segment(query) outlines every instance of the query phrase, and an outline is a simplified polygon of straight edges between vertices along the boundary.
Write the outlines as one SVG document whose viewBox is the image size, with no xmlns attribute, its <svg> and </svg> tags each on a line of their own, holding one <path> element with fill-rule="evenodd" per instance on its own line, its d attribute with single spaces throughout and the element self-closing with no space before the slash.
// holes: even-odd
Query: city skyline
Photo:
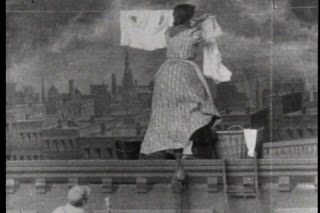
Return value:
<svg viewBox="0 0 320 213">
<path fill-rule="evenodd" d="M 72 0 L 68 3 L 57 1 L 51 3 L 49 12 L 47 5 L 39 1 L 32 7 L 37 13 L 30 11 L 28 5 L 21 4 L 17 1 L 12 0 L 7 2 L 7 81 L 14 80 L 18 86 L 31 84 L 36 88 L 41 88 L 41 81 L 44 77 L 49 85 L 55 83 L 57 87 L 67 89 L 66 84 L 60 79 L 74 79 L 79 85 L 79 90 L 86 92 L 90 83 L 99 84 L 103 82 L 109 85 L 111 80 L 111 74 L 115 73 L 120 84 L 124 68 L 124 58 L 125 48 L 120 46 L 119 38 L 120 34 L 119 13 L 123 6 L 119 1 L 114 1 L 89 3 L 85 1 L 77 1 L 77 10 L 69 13 L 65 11 L 73 5 Z M 213 11 L 222 27 L 225 35 L 218 40 L 224 62 L 236 77 L 232 80 L 238 80 L 241 75 L 243 80 L 257 74 L 267 86 L 273 71 L 273 78 L 281 78 L 287 82 L 294 78 L 304 78 L 317 79 L 317 46 L 312 44 L 317 41 L 317 13 L 311 9 L 308 14 L 302 14 L 292 9 L 291 1 L 282 1 L 281 8 L 275 12 L 273 17 L 268 3 L 262 3 L 257 1 L 253 4 L 245 4 L 241 1 L 227 1 L 220 3 L 224 8 L 216 11 L 209 3 L 194 1 L 189 1 L 197 6 L 200 12 Z M 140 85 L 146 85 L 151 81 L 154 74 L 165 59 L 165 50 L 147 51 L 130 48 L 129 52 L 130 62 L 134 76 Z M 157 0 L 153 7 L 170 9 L 174 5 L 166 5 Z M 140 8 L 138 1 L 136 4 L 128 4 L 129 9 Z M 271 19 L 276 27 L 273 31 L 270 26 Z M 22 13 L 14 12 L 18 9 L 27 11 Z M 224 11 L 235 11 L 231 14 L 225 14 Z M 245 27 L 250 25 L 250 31 Z M 33 35 L 34 30 L 39 33 Z M 198 62 L 202 60 L 200 55 Z"/>
</svg>

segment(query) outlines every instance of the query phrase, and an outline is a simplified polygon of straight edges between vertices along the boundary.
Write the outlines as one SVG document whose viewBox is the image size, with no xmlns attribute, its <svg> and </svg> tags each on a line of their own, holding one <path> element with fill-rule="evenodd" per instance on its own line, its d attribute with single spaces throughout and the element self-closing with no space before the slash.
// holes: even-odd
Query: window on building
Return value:
<svg viewBox="0 0 320 213">
<path fill-rule="evenodd" d="M 105 158 L 108 159 L 112 159 L 113 158 L 112 153 L 112 149 L 110 148 L 106 148 L 105 151 Z"/>
<path fill-rule="evenodd" d="M 309 128 L 308 127 L 307 131 L 311 137 L 312 136 L 314 135 L 313 129 Z"/>
<path fill-rule="evenodd" d="M 91 158 L 90 153 L 90 148 L 84 148 L 84 158 L 86 159 L 90 159 Z"/>
<path fill-rule="evenodd" d="M 95 156 L 97 159 L 101 159 L 101 150 L 102 149 L 98 148 L 93 149 L 95 150 Z"/>
<path fill-rule="evenodd" d="M 297 129 L 298 135 L 299 133 L 300 138 L 303 138 L 304 136 L 303 129 Z"/>
<path fill-rule="evenodd" d="M 34 160 L 38 160 L 38 156 L 36 155 L 34 155 L 33 158 Z"/>
<path fill-rule="evenodd" d="M 58 141 L 57 140 L 53 140 L 53 149 L 54 151 L 58 151 Z"/>
<path fill-rule="evenodd" d="M 288 139 L 293 139 L 294 138 L 293 131 L 294 130 L 288 129 L 287 130 Z"/>
<path fill-rule="evenodd" d="M 65 140 L 62 139 L 60 142 L 61 143 L 62 151 L 65 151 L 66 149 L 66 145 Z"/>
<path fill-rule="evenodd" d="M 73 140 L 71 139 L 68 140 L 69 144 L 70 150 L 73 150 Z"/>
<path fill-rule="evenodd" d="M 45 147 L 46 145 L 45 149 L 47 150 L 50 150 L 50 141 L 49 140 L 45 140 Z"/>
</svg>

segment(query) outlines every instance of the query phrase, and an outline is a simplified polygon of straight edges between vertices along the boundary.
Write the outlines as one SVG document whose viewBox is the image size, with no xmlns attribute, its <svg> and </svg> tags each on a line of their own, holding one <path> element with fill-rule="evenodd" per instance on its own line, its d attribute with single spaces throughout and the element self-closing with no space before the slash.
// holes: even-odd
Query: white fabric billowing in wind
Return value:
<svg viewBox="0 0 320 213">
<path fill-rule="evenodd" d="M 246 144 L 248 151 L 248 156 L 253 157 L 254 157 L 255 150 L 257 138 L 257 134 L 258 130 L 254 129 L 244 129 L 244 135 Z"/>
<path fill-rule="evenodd" d="M 222 31 L 221 28 L 213 16 L 212 16 L 202 22 L 202 27 L 204 31 L 203 36 L 204 41 L 212 41 L 210 42 L 205 43 L 203 53 L 203 69 L 204 75 L 210 78 L 211 78 L 217 83 L 229 81 L 231 80 L 232 73 L 222 64 L 221 54 L 220 53 L 216 42 L 211 42 L 214 40 L 218 37 L 222 35 Z"/>
<path fill-rule="evenodd" d="M 123 46 L 129 46 L 135 48 L 142 49 L 150 51 L 167 47 L 166 46 L 165 33 L 168 27 L 173 25 L 173 10 L 128 10 L 126 11 L 121 11 L 120 14 L 121 40 L 120 44 Z"/>
<path fill-rule="evenodd" d="M 190 144 L 187 146 L 183 148 L 183 154 L 188 155 L 192 155 L 192 149 L 193 143 L 194 142 L 190 141 Z"/>
</svg>

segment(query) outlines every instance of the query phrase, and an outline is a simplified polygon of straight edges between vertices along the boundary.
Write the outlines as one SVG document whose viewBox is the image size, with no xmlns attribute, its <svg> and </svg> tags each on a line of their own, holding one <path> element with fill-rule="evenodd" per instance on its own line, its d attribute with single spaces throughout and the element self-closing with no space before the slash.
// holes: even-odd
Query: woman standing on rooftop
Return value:
<svg viewBox="0 0 320 213">
<path fill-rule="evenodd" d="M 195 6 L 187 4 L 176 5 L 173 12 L 174 20 L 174 26 L 169 28 L 166 32 L 167 52 L 167 60 L 160 68 L 155 76 L 151 118 L 149 124 L 140 152 L 147 155 L 155 152 L 173 150 L 190 155 L 191 154 L 192 141 L 191 137 L 196 130 L 208 125 L 212 120 L 212 118 L 220 118 L 217 110 L 215 106 L 205 78 L 202 71 L 194 61 L 198 47 L 200 42 L 204 41 L 203 36 L 203 30 L 197 25 L 209 17 L 206 15 L 192 21 L 195 11 Z M 204 42 L 211 42 L 207 40 Z"/>
</svg>

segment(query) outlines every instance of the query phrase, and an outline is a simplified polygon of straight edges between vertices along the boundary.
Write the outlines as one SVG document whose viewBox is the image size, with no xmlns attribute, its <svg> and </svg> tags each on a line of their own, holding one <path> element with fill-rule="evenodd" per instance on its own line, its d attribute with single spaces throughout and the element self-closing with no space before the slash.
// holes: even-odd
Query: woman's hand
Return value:
<svg viewBox="0 0 320 213">
<path fill-rule="evenodd" d="M 201 22 L 202 21 L 203 21 L 207 19 L 212 15 L 209 14 L 205 14 L 203 15 L 199 18 Z"/>
<path fill-rule="evenodd" d="M 193 27 L 199 24 L 210 17 L 212 15 L 208 14 L 205 14 L 201 16 L 192 20 L 191 20 L 190 24 L 191 22 L 191 27 Z"/>
<path fill-rule="evenodd" d="M 196 21 L 201 22 L 207 19 L 212 15 L 208 14 L 203 14 L 203 15 L 195 19 Z"/>
</svg>

